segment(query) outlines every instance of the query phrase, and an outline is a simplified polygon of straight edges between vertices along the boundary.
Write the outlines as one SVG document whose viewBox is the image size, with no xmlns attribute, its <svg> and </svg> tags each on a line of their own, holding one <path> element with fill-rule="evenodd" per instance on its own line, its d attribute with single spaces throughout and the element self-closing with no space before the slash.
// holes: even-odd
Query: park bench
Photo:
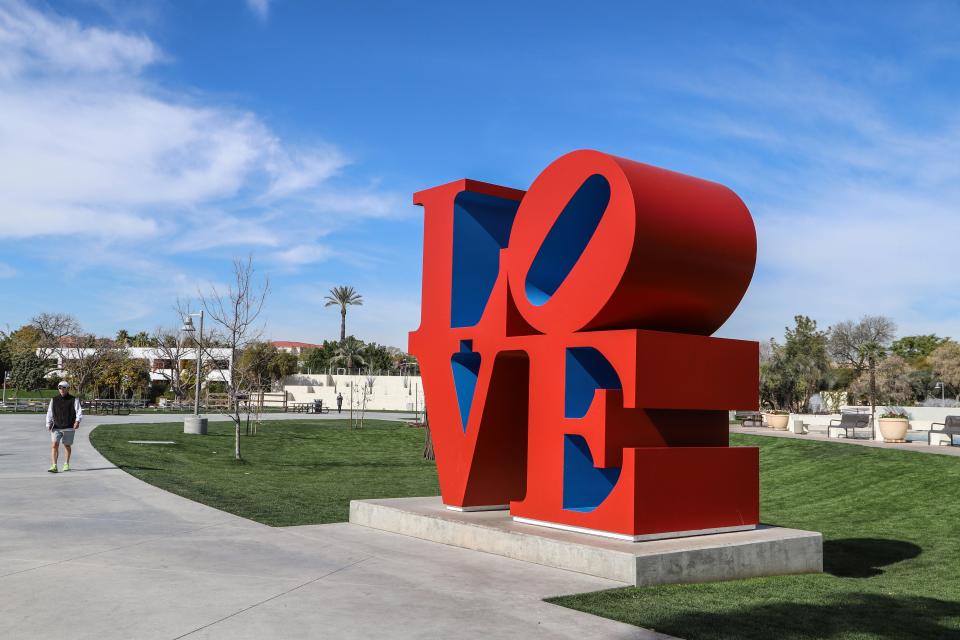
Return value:
<svg viewBox="0 0 960 640">
<path fill-rule="evenodd" d="M 946 436 L 948 446 L 960 446 L 960 443 L 954 443 L 953 436 L 960 436 L 960 415 L 952 415 L 946 417 L 944 423 L 931 423 L 931 429 L 928 434 L 928 444 L 932 446 L 932 436 L 935 434 L 941 434 Z M 933 429 L 939 425 L 943 429 Z"/>
<path fill-rule="evenodd" d="M 746 422 L 751 422 L 755 426 L 763 426 L 763 417 L 761 413 L 756 411 L 735 411 L 734 420 L 740 423 L 741 427 L 746 427 Z"/>
<path fill-rule="evenodd" d="M 131 415 L 131 409 L 128 401 L 119 399 L 95 399 L 81 402 L 85 412 L 92 415 Z"/>
<path fill-rule="evenodd" d="M 296 413 L 329 413 L 329 408 L 323 406 L 322 400 L 306 402 L 294 402 L 288 403 L 289 411 Z"/>
<path fill-rule="evenodd" d="M 870 414 L 860 413 L 843 413 L 840 419 L 832 419 L 829 424 L 827 430 L 827 437 L 830 437 L 830 429 L 843 429 L 845 438 L 857 438 L 857 429 L 870 429 L 870 435 L 866 437 L 872 437 L 873 431 L 871 425 Z"/>
</svg>

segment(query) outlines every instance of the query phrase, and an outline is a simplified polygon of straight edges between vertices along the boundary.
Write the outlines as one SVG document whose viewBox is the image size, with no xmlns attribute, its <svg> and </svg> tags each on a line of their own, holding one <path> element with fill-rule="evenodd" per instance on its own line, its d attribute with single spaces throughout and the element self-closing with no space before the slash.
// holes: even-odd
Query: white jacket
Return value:
<svg viewBox="0 0 960 640">
<path fill-rule="evenodd" d="M 53 400 L 51 398 L 46 416 L 46 425 L 49 431 L 54 427 Z M 75 423 L 80 423 L 82 419 L 83 415 L 81 401 L 77 398 L 75 398 L 75 407 L 76 419 Z"/>
</svg>

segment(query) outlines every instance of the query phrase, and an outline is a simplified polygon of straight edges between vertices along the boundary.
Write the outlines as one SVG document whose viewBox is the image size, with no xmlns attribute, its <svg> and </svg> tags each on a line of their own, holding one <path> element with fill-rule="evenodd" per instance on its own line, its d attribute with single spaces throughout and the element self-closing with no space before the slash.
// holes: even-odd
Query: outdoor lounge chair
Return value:
<svg viewBox="0 0 960 640">
<path fill-rule="evenodd" d="M 835 428 L 844 430 L 844 437 L 849 438 L 857 438 L 857 429 L 868 429 L 870 433 L 868 438 L 872 436 L 873 432 L 870 422 L 871 415 L 860 413 L 847 413 L 842 415 L 840 419 L 832 419 L 829 424 L 827 430 L 827 436 L 830 437 L 830 429 Z"/>
<path fill-rule="evenodd" d="M 941 423 L 931 423 L 931 429 L 928 434 L 928 445 L 932 445 L 932 434 L 942 434 L 947 436 L 948 446 L 960 446 L 960 443 L 955 444 L 953 440 L 953 436 L 960 436 L 960 415 L 950 415 L 945 418 L 945 422 Z M 933 428 L 938 425 L 943 427 L 943 429 L 937 430 Z"/>
</svg>

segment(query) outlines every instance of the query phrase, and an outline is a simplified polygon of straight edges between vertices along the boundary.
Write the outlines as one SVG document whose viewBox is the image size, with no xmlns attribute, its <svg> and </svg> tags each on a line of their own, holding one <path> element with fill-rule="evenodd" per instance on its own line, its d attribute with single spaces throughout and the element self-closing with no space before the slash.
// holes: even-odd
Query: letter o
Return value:
<svg viewBox="0 0 960 640">
<path fill-rule="evenodd" d="M 508 278 L 516 306 L 529 324 L 543 333 L 565 333 L 583 330 L 635 328 L 710 335 L 723 324 L 742 299 L 752 277 L 756 258 L 756 235 L 750 212 L 736 194 L 722 185 L 591 150 L 579 150 L 558 158 L 537 177 L 521 202 L 511 233 L 507 255 Z"/>
</svg>

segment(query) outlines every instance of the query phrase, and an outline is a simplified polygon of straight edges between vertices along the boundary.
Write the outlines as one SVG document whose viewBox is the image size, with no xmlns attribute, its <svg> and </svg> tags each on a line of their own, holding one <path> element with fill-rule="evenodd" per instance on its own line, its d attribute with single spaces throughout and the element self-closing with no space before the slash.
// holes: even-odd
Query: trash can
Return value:
<svg viewBox="0 0 960 640">
<path fill-rule="evenodd" d="M 188 434 L 207 435 L 208 419 L 198 416 L 192 415 L 186 417 L 184 421 L 184 433 Z"/>
</svg>

